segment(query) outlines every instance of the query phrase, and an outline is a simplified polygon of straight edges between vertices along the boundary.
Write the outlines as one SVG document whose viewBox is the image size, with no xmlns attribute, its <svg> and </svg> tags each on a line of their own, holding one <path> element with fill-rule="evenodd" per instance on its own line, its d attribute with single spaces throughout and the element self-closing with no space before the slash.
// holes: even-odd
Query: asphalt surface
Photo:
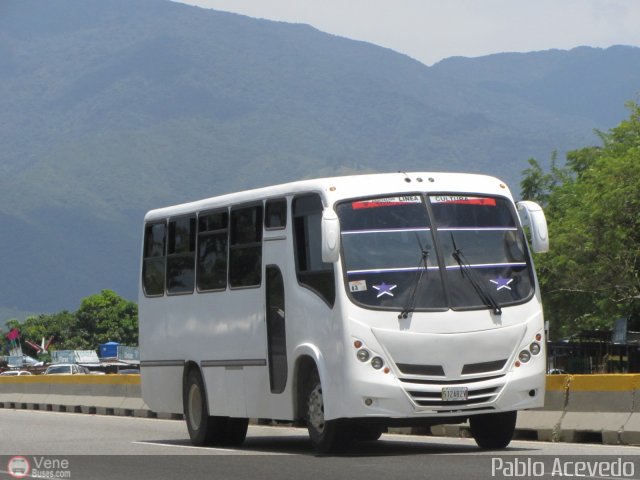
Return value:
<svg viewBox="0 0 640 480">
<path fill-rule="evenodd" d="M 640 479 L 640 447 L 513 441 L 507 450 L 496 452 L 480 451 L 471 439 L 393 435 L 385 434 L 379 441 L 360 444 L 347 453 L 334 456 L 319 456 L 312 450 L 305 430 L 286 427 L 265 427 L 251 426 L 245 444 L 238 448 L 193 447 L 190 443 L 184 422 L 179 421 L 18 410 L 0 409 L 0 479 L 19 478 L 10 474 L 15 466 L 29 463 L 29 476 L 23 478 L 120 479 L 300 479 L 404 479 L 564 478 L 568 477 Z"/>
</svg>

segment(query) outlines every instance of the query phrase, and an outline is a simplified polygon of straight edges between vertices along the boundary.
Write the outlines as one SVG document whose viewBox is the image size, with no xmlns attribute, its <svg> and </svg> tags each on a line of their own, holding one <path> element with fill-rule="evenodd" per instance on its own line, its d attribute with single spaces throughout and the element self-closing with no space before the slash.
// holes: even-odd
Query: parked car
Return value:
<svg viewBox="0 0 640 480">
<path fill-rule="evenodd" d="M 53 364 L 48 367 L 44 373 L 46 375 L 69 375 L 86 374 L 88 370 L 86 368 L 76 364 Z"/>
<path fill-rule="evenodd" d="M 85 368 L 85 372 L 86 374 L 97 375 L 105 375 L 106 373 L 105 371 L 99 370 L 93 370 L 86 367 L 83 368 Z"/>
<path fill-rule="evenodd" d="M 32 373 L 28 371 L 22 370 L 10 370 L 0 373 L 0 376 L 19 376 L 32 375 Z"/>
</svg>

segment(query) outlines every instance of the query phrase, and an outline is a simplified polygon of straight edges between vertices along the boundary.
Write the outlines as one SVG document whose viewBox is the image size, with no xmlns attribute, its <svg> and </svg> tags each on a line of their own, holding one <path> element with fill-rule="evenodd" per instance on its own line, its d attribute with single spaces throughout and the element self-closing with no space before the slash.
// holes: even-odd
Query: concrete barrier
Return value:
<svg viewBox="0 0 640 480">
<path fill-rule="evenodd" d="M 629 444 L 640 445 L 640 377 L 636 377 L 635 383 L 633 401 L 633 409 L 630 417 L 623 427 L 623 430 L 620 436 L 623 444 Z"/>
<path fill-rule="evenodd" d="M 634 398 L 639 376 L 635 375 L 572 375 L 570 379 L 567 408 L 561 422 L 560 441 L 573 442 L 587 442 L 611 444 L 621 444 L 624 427 L 630 418 L 634 407 Z"/>
<path fill-rule="evenodd" d="M 547 377 L 545 408 L 519 412 L 515 437 L 535 440 L 640 445 L 640 375 L 552 375 Z M 174 419 L 182 419 L 182 414 L 160 414 L 151 411 L 141 397 L 140 375 L 77 375 L 73 376 L 32 376 L 0 377 L 0 408 L 47 410 L 96 414 L 117 415 Z M 431 432 L 418 429 L 398 429 L 398 432 L 469 437 L 468 424 L 432 427 Z"/>
<path fill-rule="evenodd" d="M 28 376 L 0 377 L 0 406 L 7 408 L 15 408 L 111 415 L 125 415 L 147 417 L 159 416 L 150 411 L 141 397 L 140 375 L 82 375 L 62 376 Z"/>
<path fill-rule="evenodd" d="M 116 413 L 118 415 L 144 417 L 151 417 L 157 415 L 150 411 L 142 398 L 142 395 L 140 382 L 137 383 L 130 383 L 125 385 L 125 393 L 123 401 Z"/>
</svg>

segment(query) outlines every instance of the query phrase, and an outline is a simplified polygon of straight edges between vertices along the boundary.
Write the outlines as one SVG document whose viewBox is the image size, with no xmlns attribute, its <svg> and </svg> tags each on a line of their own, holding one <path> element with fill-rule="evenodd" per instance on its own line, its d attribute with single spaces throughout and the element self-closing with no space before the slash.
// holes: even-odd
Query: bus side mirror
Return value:
<svg viewBox="0 0 640 480">
<path fill-rule="evenodd" d="M 531 245 L 533 253 L 544 253 L 549 251 L 549 240 L 547 224 L 545 215 L 542 209 L 537 203 L 530 201 L 521 201 L 517 203 L 518 213 L 520 217 L 522 225 L 529 227 L 531 235 Z"/>
<path fill-rule="evenodd" d="M 322 234 L 322 261 L 326 263 L 334 263 L 339 259 L 340 249 L 340 229 L 339 220 L 335 211 L 331 209 L 324 209 L 322 216 L 321 230 Z"/>
</svg>

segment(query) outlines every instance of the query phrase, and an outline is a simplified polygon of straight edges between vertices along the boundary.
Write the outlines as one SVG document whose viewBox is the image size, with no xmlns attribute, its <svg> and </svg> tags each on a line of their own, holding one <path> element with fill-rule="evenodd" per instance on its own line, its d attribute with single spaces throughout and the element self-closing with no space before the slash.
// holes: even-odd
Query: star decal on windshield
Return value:
<svg viewBox="0 0 640 480">
<path fill-rule="evenodd" d="M 514 281 L 511 277 L 510 279 L 499 276 L 498 278 L 494 280 L 490 280 L 490 282 L 496 285 L 497 285 L 496 291 L 503 289 L 507 288 L 505 289 L 512 290 L 510 289 L 512 288 L 508 286 Z"/>
<path fill-rule="evenodd" d="M 394 297 L 393 293 L 391 291 L 397 287 L 397 285 L 391 285 L 387 284 L 383 281 L 381 285 L 376 285 L 371 286 L 378 291 L 377 298 L 379 298 L 384 295 L 388 295 L 392 297 Z"/>
</svg>

